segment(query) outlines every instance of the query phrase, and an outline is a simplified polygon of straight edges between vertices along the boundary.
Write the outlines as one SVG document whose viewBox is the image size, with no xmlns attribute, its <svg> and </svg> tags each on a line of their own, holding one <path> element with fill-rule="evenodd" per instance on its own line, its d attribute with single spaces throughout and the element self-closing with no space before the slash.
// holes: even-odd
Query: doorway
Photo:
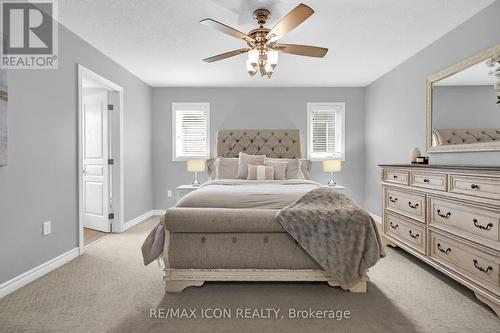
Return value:
<svg viewBox="0 0 500 333">
<path fill-rule="evenodd" d="M 84 252 L 86 247 L 113 232 L 120 232 L 123 218 L 123 125 L 123 88 L 79 64 L 78 87 L 79 113 L 79 240 L 80 255 Z"/>
</svg>

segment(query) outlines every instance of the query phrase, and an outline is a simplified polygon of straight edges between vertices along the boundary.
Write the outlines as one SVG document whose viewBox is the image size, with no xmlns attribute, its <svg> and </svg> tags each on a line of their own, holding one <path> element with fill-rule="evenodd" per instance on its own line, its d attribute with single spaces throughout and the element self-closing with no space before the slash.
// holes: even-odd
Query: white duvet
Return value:
<svg viewBox="0 0 500 333">
<path fill-rule="evenodd" d="M 279 181 L 232 180 L 230 180 L 217 180 L 208 182 L 204 184 L 198 189 L 186 195 L 177 203 L 177 207 L 223 208 L 253 208 L 280 209 L 292 203 L 311 190 L 322 186 L 318 183 L 313 181 L 302 179 L 295 179 Z"/>
</svg>

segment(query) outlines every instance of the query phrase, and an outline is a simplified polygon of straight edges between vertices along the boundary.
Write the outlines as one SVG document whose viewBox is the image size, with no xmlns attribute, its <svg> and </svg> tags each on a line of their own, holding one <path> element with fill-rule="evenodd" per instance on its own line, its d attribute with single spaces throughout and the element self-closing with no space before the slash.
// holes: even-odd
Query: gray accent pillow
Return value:
<svg viewBox="0 0 500 333">
<path fill-rule="evenodd" d="M 312 165 L 312 161 L 307 159 L 300 159 L 299 162 L 299 168 L 300 172 L 299 173 L 299 177 L 305 179 L 311 179 L 310 176 L 311 169 Z"/>
<path fill-rule="evenodd" d="M 218 159 L 211 158 L 206 160 L 206 170 L 210 181 L 216 178 L 216 167 L 218 163 Z"/>
<path fill-rule="evenodd" d="M 239 160 L 238 158 L 232 158 L 221 157 L 217 158 L 218 162 L 216 166 L 215 179 L 236 179 L 238 170 Z"/>
<path fill-rule="evenodd" d="M 288 162 L 286 161 L 279 161 L 266 158 L 264 162 L 265 167 L 266 166 L 272 166 L 274 169 L 274 179 L 277 180 L 286 180 L 286 173 Z"/>
<path fill-rule="evenodd" d="M 264 161 L 266 157 L 265 155 L 249 155 L 245 153 L 241 152 L 239 154 L 239 161 L 237 173 L 237 178 L 242 179 L 247 179 L 248 173 L 248 166 L 251 165 L 264 165 Z"/>
<path fill-rule="evenodd" d="M 286 179 L 299 179 L 300 175 L 299 170 L 300 172 L 299 163 L 299 159 L 295 159 L 277 158 L 268 158 L 267 160 L 271 161 L 272 162 L 287 162 L 286 177 Z"/>
<path fill-rule="evenodd" d="M 270 166 L 258 165 L 248 165 L 248 173 L 247 180 L 274 180 L 274 167 Z"/>
</svg>

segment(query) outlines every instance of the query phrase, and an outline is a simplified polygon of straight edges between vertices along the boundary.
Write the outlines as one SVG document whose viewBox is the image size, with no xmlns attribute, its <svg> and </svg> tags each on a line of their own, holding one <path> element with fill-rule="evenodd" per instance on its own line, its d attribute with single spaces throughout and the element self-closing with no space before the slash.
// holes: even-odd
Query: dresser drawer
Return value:
<svg viewBox="0 0 500 333">
<path fill-rule="evenodd" d="M 460 242 L 435 232 L 431 230 L 430 235 L 430 252 L 429 256 L 435 261 L 456 271 L 476 283 L 484 286 L 500 295 L 500 276 L 499 272 L 500 268 L 500 257 L 497 255 L 493 255 L 472 247 L 466 242 Z"/>
<path fill-rule="evenodd" d="M 412 171 L 410 175 L 410 185 L 412 186 L 433 189 L 437 190 L 446 191 L 447 189 L 447 174 L 436 173 L 422 172 L 414 172 Z"/>
<path fill-rule="evenodd" d="M 500 234 L 499 230 L 500 220 L 500 210 L 491 209 L 465 203 L 431 197 L 430 196 L 429 201 L 430 217 L 429 224 L 444 228 L 449 232 L 464 237 L 469 238 L 483 245 L 489 246 L 500 251 Z"/>
<path fill-rule="evenodd" d="M 404 170 L 392 169 L 385 169 L 384 167 L 383 172 L 383 179 L 384 181 L 394 183 L 408 185 L 409 183 L 409 172 Z"/>
<path fill-rule="evenodd" d="M 420 252 L 425 255 L 425 232 L 423 224 L 409 222 L 409 220 L 391 213 L 386 213 L 385 217 L 384 226 L 385 233 L 402 242 Z"/>
<path fill-rule="evenodd" d="M 386 196 L 385 200 L 386 208 L 393 211 L 412 218 L 420 222 L 425 223 L 425 196 L 420 194 L 405 192 L 390 188 L 387 188 L 386 192 Z"/>
<path fill-rule="evenodd" d="M 450 192 L 470 195 L 473 196 L 500 200 L 500 178 L 481 176 L 453 175 L 453 173 L 450 177 Z"/>
</svg>

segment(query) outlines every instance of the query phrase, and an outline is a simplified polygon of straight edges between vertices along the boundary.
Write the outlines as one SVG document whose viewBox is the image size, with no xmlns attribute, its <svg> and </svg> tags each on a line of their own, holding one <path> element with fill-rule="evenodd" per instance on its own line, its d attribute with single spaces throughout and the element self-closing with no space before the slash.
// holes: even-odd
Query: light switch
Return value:
<svg viewBox="0 0 500 333">
<path fill-rule="evenodd" d="M 172 196 L 172 190 L 168 190 L 167 193 L 167 197 L 171 198 Z"/>
<path fill-rule="evenodd" d="M 51 221 L 45 221 L 47 222 L 43 222 L 43 236 L 45 236 L 51 233 Z"/>
</svg>

